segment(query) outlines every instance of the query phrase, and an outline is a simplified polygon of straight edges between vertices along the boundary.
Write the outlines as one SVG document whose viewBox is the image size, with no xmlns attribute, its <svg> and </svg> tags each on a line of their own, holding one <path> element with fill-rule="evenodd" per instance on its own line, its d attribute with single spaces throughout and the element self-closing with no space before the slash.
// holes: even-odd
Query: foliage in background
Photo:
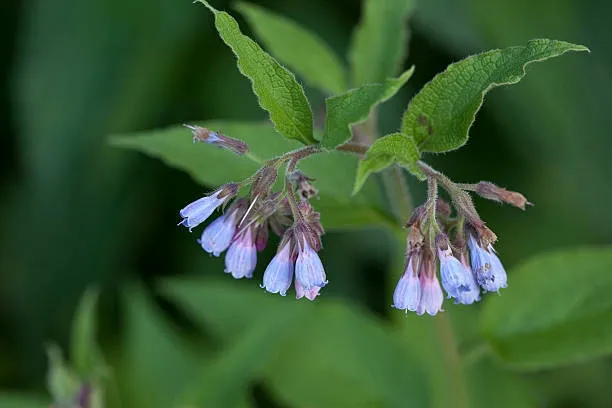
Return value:
<svg viewBox="0 0 612 408">
<path fill-rule="evenodd" d="M 157 284 L 164 296 L 179 307 L 196 328 L 188 336 L 170 323 L 166 317 L 139 286 L 121 291 L 120 310 L 124 311 L 124 332 L 119 351 L 110 351 L 109 361 L 121 395 L 125 396 L 128 406 L 166 406 L 176 402 L 186 405 L 214 401 L 221 406 L 249 406 L 253 404 L 250 388 L 253 384 L 262 384 L 270 400 L 277 400 L 289 406 L 338 406 L 339 402 L 346 403 L 348 394 L 354 399 L 355 406 L 405 406 L 408 398 L 414 406 L 425 406 L 431 397 L 436 406 L 458 397 L 452 390 L 456 384 L 446 382 L 454 375 L 459 376 L 471 401 L 470 406 L 480 406 L 494 398 L 511 406 L 535 406 L 538 400 L 546 396 L 553 402 L 558 394 L 534 393 L 541 379 L 522 376 L 533 384 L 526 387 L 514 372 L 510 372 L 496 360 L 492 361 L 489 356 L 489 350 L 514 369 L 529 370 L 580 361 L 609 353 L 611 339 L 604 322 L 609 321 L 610 304 L 606 301 L 605 291 L 612 284 L 602 271 L 609 269 L 609 250 L 602 248 L 547 255 L 527 262 L 510 273 L 512 287 L 500 297 L 491 299 L 485 304 L 482 318 L 479 310 L 457 310 L 450 305 L 447 313 L 457 331 L 456 336 L 460 346 L 462 367 L 447 367 L 449 359 L 444 355 L 448 350 L 438 343 L 435 323 L 419 321 L 412 317 L 398 319 L 392 324 L 370 315 L 351 301 L 326 299 L 315 305 L 296 304 L 289 299 L 272 298 L 252 288 L 247 289 L 236 283 L 195 277 L 188 280 L 164 281 Z M 105 112 L 88 113 L 101 123 L 110 115 L 115 123 L 102 128 L 93 126 L 91 117 L 83 117 L 79 113 L 80 98 L 74 97 L 73 111 L 68 111 L 68 104 L 58 105 L 61 114 L 53 116 L 47 109 L 35 109 L 31 104 L 43 100 L 35 97 L 40 84 L 29 84 L 26 78 L 46 78 L 42 75 L 24 69 L 24 89 L 22 102 L 26 113 L 41 112 L 57 118 L 50 130 L 63 140 L 69 140 L 70 134 L 75 139 L 58 145 L 52 136 L 46 136 L 41 144 L 34 136 L 44 134 L 43 120 L 24 120 L 24 134 L 29 134 L 32 142 L 24 143 L 27 160 L 29 187 L 17 191 L 6 206 L 20 209 L 17 214 L 37 214 L 22 203 L 32 196 L 51 204 L 31 221 L 26 217 L 16 217 L 12 211 L 10 218 L 37 223 L 37 216 L 44 220 L 39 223 L 57 222 L 41 232 L 43 241 L 52 248 L 31 259 L 14 255 L 3 259 L 3 266 L 27 274 L 20 277 L 16 271 L 6 278 L 9 287 L 25 287 L 24 283 L 31 283 L 24 295 L 15 294 L 6 301 L 17 308 L 13 313 L 22 313 L 25 318 L 45 314 L 45 303 L 61 294 L 53 295 L 48 292 L 52 282 L 69 282 L 73 299 L 85 283 L 93 280 L 118 279 L 125 273 L 127 253 L 133 248 L 138 248 L 135 236 L 144 236 L 143 232 L 136 234 L 131 227 L 146 218 L 158 219 L 165 214 L 171 217 L 175 207 L 185 200 L 188 194 L 166 203 L 167 211 L 156 203 L 158 191 L 152 187 L 133 187 L 145 177 L 146 171 L 141 171 L 130 178 L 118 179 L 117 175 L 127 172 L 128 166 L 121 164 L 125 157 L 102 150 L 109 158 L 97 156 L 101 146 L 101 135 L 108 132 L 164 124 L 160 122 L 141 121 L 144 125 L 138 125 L 138 113 L 126 114 L 134 105 L 131 100 L 150 100 L 141 91 L 149 82 L 170 95 L 174 84 L 160 85 L 157 80 L 160 76 L 171 80 L 169 61 L 167 67 L 155 67 L 157 53 L 144 46 L 140 55 L 117 54 L 111 37 L 103 41 L 108 50 L 98 62 L 87 60 L 92 57 L 84 54 L 82 62 L 91 66 L 75 68 L 75 72 L 91 75 L 97 68 L 101 77 L 109 78 L 102 69 L 115 70 L 130 85 L 127 89 L 119 83 L 113 86 L 122 90 L 124 101 L 119 105 L 112 97 L 96 103 L 107 105 Z M 140 149 L 162 157 L 172 165 L 187 168 L 195 179 L 206 185 L 214 185 L 227 180 L 229 171 L 239 178 L 255 170 L 262 159 L 284 151 L 289 145 L 264 123 L 207 123 L 207 127 L 220 128 L 229 134 L 252 139 L 259 150 L 254 157 L 238 160 L 217 150 L 213 152 L 206 146 L 193 146 L 183 130 L 175 129 L 150 136 L 149 132 L 135 139 L 117 138 L 114 143 Z M 368 225 L 391 226 L 391 217 L 385 205 L 380 201 L 375 180 L 368 181 L 356 198 L 350 198 L 357 160 L 339 153 L 333 153 L 325 158 L 310 159 L 304 166 L 308 174 L 318 172 L 323 175 L 317 182 L 321 192 L 321 202 L 316 204 L 323 214 L 325 225 L 331 228 Z M 361 51 L 366 56 L 368 46 L 362 38 L 375 38 L 387 31 L 379 29 L 392 17 L 400 22 L 389 24 L 389 28 L 399 26 L 409 8 L 398 4 L 400 11 L 378 10 L 376 5 L 384 2 L 369 1 L 364 8 L 362 23 L 353 40 L 349 67 L 356 66 Z M 391 42 L 383 37 L 378 40 L 390 46 L 390 50 L 375 49 L 393 57 L 379 60 L 394 66 L 377 68 L 377 72 L 365 73 L 351 67 L 348 83 L 362 85 L 396 75 L 405 45 L 406 35 L 394 35 Z M 162 3 L 148 6 L 159 20 L 167 18 L 165 14 L 177 13 L 175 27 L 191 27 L 172 31 L 174 37 L 169 38 L 162 32 L 155 33 L 168 50 L 173 49 L 173 42 L 180 43 L 193 34 L 194 27 L 202 24 L 202 14 L 186 9 L 178 14 L 173 6 L 164 11 Z M 176 252 L 176 258 L 186 253 L 201 257 L 194 246 L 179 240 L 171 248 L 150 246 L 147 253 L 156 257 L 161 255 L 161 273 L 174 274 L 178 266 L 200 272 L 207 268 L 217 275 L 219 267 L 214 261 L 197 260 L 198 267 L 170 260 L 161 253 Z M 504 235 L 504 253 L 510 253 L 510 248 L 521 249 L 520 244 L 511 245 L 513 241 L 526 241 L 523 246 L 533 241 L 534 248 L 542 245 L 537 236 L 545 233 L 534 226 L 527 230 L 535 232 L 530 239 L 520 240 L 529 225 L 523 224 L 523 231 L 512 231 L 511 227 Z M 422 32 L 428 32 L 427 21 L 444 21 L 444 7 L 425 5 L 420 17 L 417 10 L 417 28 L 421 23 Z M 65 77 L 66 83 L 75 82 L 66 88 L 75 90 L 75 95 L 84 94 L 95 95 L 106 87 L 104 83 L 98 83 L 99 89 L 90 90 L 77 86 L 89 82 L 89 77 Z M 294 68 L 308 84 L 333 83 L 334 91 L 323 89 L 327 94 L 341 91 L 342 80 L 315 79 L 317 74 L 304 69 L 305 74 Z M 77 350 L 89 350 L 95 342 L 88 336 L 74 335 L 81 340 L 74 343 L 70 351 L 71 359 L 79 360 L 83 353 Z M 475 35 L 459 30 L 450 31 L 465 34 L 448 40 L 431 37 L 452 45 L 464 38 L 464 47 L 471 52 L 484 48 L 484 44 L 473 45 L 470 39 Z M 540 72 L 537 79 L 527 83 L 536 88 L 533 94 L 544 95 L 547 89 L 560 87 Z M 32 398 L 11 396 L 1 401 L 8 406 L 46 406 L 45 402 Z M 32 331 L 27 331 L 31 351 L 41 347 L 40 339 L 43 328 L 30 319 Z M 142 116 L 153 117 L 168 105 L 162 96 L 155 94 L 158 106 L 140 106 Z M 346 269 L 347 281 L 359 279 L 353 276 L 348 258 L 357 251 L 357 245 L 351 243 L 346 256 L 337 263 Z M 275 19 L 263 11 L 248 13 L 249 5 L 238 8 L 255 27 L 259 18 Z M 215 95 L 215 105 L 234 107 L 236 96 L 232 95 L 228 102 L 223 102 L 222 92 L 215 92 L 214 85 L 209 85 L 208 96 Z M 28 299 L 37 299 L 37 292 L 42 296 L 37 309 L 25 308 L 11 299 L 21 295 Z M 60 220 L 72 219 L 71 214 L 78 214 L 79 223 L 72 220 L 72 224 L 83 229 L 63 233 Z M 55 16 L 50 7 L 41 4 L 31 12 L 52 20 Z M 73 12 L 81 18 L 97 15 L 104 10 L 82 7 Z M 610 232 L 600 225 L 599 235 L 592 231 L 592 239 L 584 242 L 605 242 Z M 131 28 L 129 14 L 125 15 L 126 22 L 115 35 L 117 39 L 122 39 Z M 540 209 L 543 205 L 552 212 L 557 211 L 558 202 L 534 199 Z M 609 376 L 609 368 L 603 363 L 592 369 L 592 376 Z M 552 37 L 568 37 L 567 33 L 548 31 L 544 24 L 545 33 L 537 32 L 529 33 L 529 38 L 545 34 Z M 171 173 L 166 184 L 167 192 L 175 191 L 176 173 Z M 47 56 L 36 50 L 37 42 L 32 40 L 32 61 Z M 510 43 L 504 40 L 495 41 L 495 45 L 525 43 L 526 37 L 517 37 Z M 255 118 L 253 114 L 240 115 L 241 111 L 248 108 L 240 107 L 231 113 L 231 117 Z M 571 230 L 575 234 L 564 243 L 580 242 L 580 232 L 594 230 Z M 555 103 L 532 104 L 538 108 L 552 106 L 550 114 L 556 109 L 562 109 Z M 76 25 L 63 28 L 67 32 L 80 29 L 86 34 L 91 29 Z M 65 41 L 57 43 L 67 50 L 83 49 Z M 279 51 L 278 59 L 291 68 L 300 61 L 285 60 Z M 256 31 L 261 36 L 264 44 L 274 55 L 276 46 L 266 43 L 266 35 Z M 81 130 L 91 126 L 91 142 L 86 141 Z M 401 267 L 399 259 L 388 280 L 392 282 Z M 134 76 L 128 80 L 124 75 L 132 60 Z M 150 227 L 146 233 L 158 236 L 164 229 Z M 36 270 L 45 270 L 42 280 L 29 275 Z M 93 266 L 84 276 L 83 269 L 73 268 L 79 264 Z M 525 140 L 516 150 L 529 149 L 530 140 Z M 517 176 L 513 172 L 508 179 L 507 184 L 522 185 L 512 178 Z M 8 249 L 24 242 L 21 233 Z M 460 162 L 457 166 L 444 166 L 452 170 L 470 167 Z M 164 171 L 147 164 L 140 164 L 155 173 Z M 483 388 L 499 391 L 492 396 L 482 393 Z M 52 26 L 36 25 L 38 31 L 51 30 Z M 169 117 L 169 122 L 180 122 L 184 117 Z M 507 120 L 508 114 L 504 112 L 494 117 Z M 344 272 L 338 267 L 338 287 Z M 196 79 L 190 78 L 188 89 L 193 89 Z M 294 131 L 290 129 L 291 134 L 303 135 L 309 131 Z M 170 383 L 164 380 L 169 372 L 174 373 Z M 568 1 L 559 10 L 564 11 L 571 8 Z M 94 238 L 98 244 L 94 245 L 82 237 Z M 587 228 L 589 221 L 588 215 L 580 227 Z M 543 152 L 540 156 L 543 161 L 552 160 Z M 218 107 L 213 107 L 207 116 L 222 116 L 213 114 Z M 473 5 L 462 5 L 462 10 L 472 10 Z M 521 10 L 522 4 L 509 6 L 514 10 Z M 533 318 L 534 310 L 541 313 L 541 318 Z M 186 92 L 178 96 L 178 101 L 188 97 Z M 327 249 L 330 258 L 334 256 L 329 243 Z M 542 186 L 554 188 L 548 179 Z M 375 32 L 376 36 L 362 34 L 368 30 Z M 504 104 L 501 99 L 493 99 L 494 104 Z M 124 209 L 116 207 L 119 202 L 126 203 Z M 84 172 L 72 172 L 83 167 L 89 169 Z M 12 228 L 8 222 L 4 235 Z M 201 165 L 202 161 L 209 164 L 205 170 Z M 145 259 L 138 267 L 149 265 Z M 528 104 L 510 103 L 510 107 Z M 567 145 L 562 147 L 565 152 L 571 151 Z M 486 10 L 488 5 L 482 4 L 479 9 Z M 190 115 L 203 116 L 195 110 Z M 348 124 L 360 119 L 346 119 Z M 109 259 L 108 254 L 115 254 L 115 259 Z M 395 122 L 392 128 L 398 129 L 399 124 Z M 578 165 L 570 160 L 569 167 Z M 149 73 L 139 67 L 149 67 Z M 164 242 L 177 241 L 175 233 L 174 238 Z M 372 248 L 374 242 L 362 248 Z M 62 86 L 60 82 L 48 86 Z M 72 133 L 66 131 L 68 127 L 74 129 Z M 177 143 L 167 144 L 171 138 Z M 392 161 L 403 162 L 393 156 Z M 499 164 L 491 171 L 499 171 Z M 71 248 L 69 257 L 65 247 Z M 114 67 L 106 60 L 115 61 Z M 116 275 L 105 275 L 114 270 Z M 533 151 L 529 151 L 527 157 L 532 157 Z M 56 72 L 62 73 L 61 64 Z M 549 347 L 552 341 L 558 346 Z M 363 285 L 368 290 L 368 280 Z M 519 85 L 519 92 L 526 87 Z M 78 35 L 72 41 L 79 42 Z M 55 237 L 63 238 L 55 243 Z M 89 324 L 87 319 L 81 327 Z M 38 265 L 50 266 L 41 269 Z M 305 373 L 297 377 L 296 372 Z M 321 390 L 313 394 L 312 389 Z M 562 105 L 565 98 L 559 98 Z M 95 279 L 96 273 L 102 278 Z M 488 28 L 489 32 L 498 28 Z M 260 396 L 257 403 L 262 404 Z M 79 125 L 76 118 L 83 122 Z"/>
</svg>

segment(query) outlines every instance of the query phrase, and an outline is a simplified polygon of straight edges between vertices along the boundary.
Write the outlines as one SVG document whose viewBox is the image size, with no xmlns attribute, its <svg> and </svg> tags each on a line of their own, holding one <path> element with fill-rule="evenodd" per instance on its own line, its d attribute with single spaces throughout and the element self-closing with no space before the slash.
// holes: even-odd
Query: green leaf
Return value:
<svg viewBox="0 0 612 408">
<path fill-rule="evenodd" d="M 381 322 L 362 312 L 357 312 L 349 305 L 318 300 L 312 304 L 270 294 L 252 287 L 241 286 L 228 280 L 183 279 L 168 282 L 166 286 L 168 294 L 201 324 L 220 337 L 222 342 L 234 341 L 236 345 L 244 345 L 243 362 L 264 374 L 266 386 L 290 407 L 335 407 L 339 406 L 370 407 L 384 407 L 427 406 L 425 379 L 420 369 L 384 329 Z M 253 355 L 255 342 L 248 346 L 240 340 L 253 335 L 257 330 L 266 364 Z M 235 361 L 231 366 L 239 366 L 239 362 Z"/>
<path fill-rule="evenodd" d="M 526 65 L 558 56 L 570 51 L 589 51 L 586 47 L 561 41 L 542 39 L 530 40 L 526 45 L 494 50 L 472 56 L 451 65 L 423 87 L 419 93 L 413 98 L 404 114 L 402 122 L 402 133 L 412 137 L 420 150 L 438 153 L 450 151 L 459 148 L 467 142 L 469 129 L 474 121 L 476 113 L 482 105 L 486 92 L 495 87 L 517 83 L 524 77 Z"/>
<path fill-rule="evenodd" d="M 252 382 L 261 378 L 265 367 L 285 339 L 286 334 L 294 330 L 296 326 L 300 325 L 306 310 L 279 307 L 266 313 L 266 317 L 258 316 L 256 325 L 252 325 L 243 335 L 237 336 L 222 342 L 226 345 L 214 360 L 204 362 L 202 371 L 195 379 L 190 381 L 184 396 L 178 406 L 191 407 L 207 406 L 216 407 L 240 407 L 245 406 L 247 396 L 250 392 L 250 386 Z M 264 292 L 259 292 L 259 296 L 265 296 Z"/>
<path fill-rule="evenodd" d="M 179 396 L 184 384 L 196 374 L 201 362 L 204 361 L 205 351 L 202 347 L 196 349 L 179 336 L 178 332 L 163 319 L 161 309 L 156 309 L 140 288 L 132 286 L 123 290 L 123 300 L 125 307 L 125 324 L 124 339 L 116 369 L 123 406 L 158 408 L 170 408 Z"/>
<path fill-rule="evenodd" d="M 535 408 L 541 406 L 528 391 L 526 385 L 519 376 L 514 373 L 504 369 L 500 364 L 493 361 L 489 358 L 483 358 L 475 364 L 465 368 L 466 376 L 468 383 L 470 392 L 471 402 L 469 406 L 472 408 L 487 408 L 491 407 L 502 408 Z"/>
<path fill-rule="evenodd" d="M 37 397 L 33 395 L 27 395 L 23 394 L 11 393 L 0 392 L 0 406 L 3 408 L 49 408 L 49 403 L 41 397 Z"/>
<path fill-rule="evenodd" d="M 324 134 L 321 143 L 324 147 L 331 149 L 347 141 L 351 138 L 351 124 L 362 122 L 367 120 L 371 110 L 377 105 L 387 100 L 397 93 L 410 77 L 414 71 L 414 67 L 412 67 L 397 78 L 388 78 L 383 83 L 367 84 L 355 89 L 350 90 L 340 95 L 334 96 L 326 99 L 326 113 L 327 115 Z"/>
<path fill-rule="evenodd" d="M 386 78 L 395 76 L 400 68 L 407 49 L 408 36 L 407 19 L 414 4 L 414 0 L 364 0 L 361 22 L 354 32 L 349 52 L 349 57 L 351 64 L 352 83 L 356 86 L 371 83 L 383 82 Z"/>
<path fill-rule="evenodd" d="M 71 333 L 72 338 L 71 349 L 71 358 L 73 367 L 80 376 L 87 378 L 96 374 L 102 374 L 105 370 L 105 364 L 103 360 L 102 354 L 98 346 L 96 338 L 97 327 L 96 306 L 99 293 L 97 289 L 90 288 L 84 293 L 76 312 Z"/>
<path fill-rule="evenodd" d="M 482 320 L 482 329 L 493 350 L 504 362 L 523 369 L 533 369 L 570 363 L 612 353 L 612 325 L 605 323 L 612 321 L 612 299 L 609 295 L 612 289 L 612 247 L 605 248 L 566 250 L 535 257 L 509 273 L 509 287 L 499 296 L 492 296 L 487 299 Z"/>
<path fill-rule="evenodd" d="M 298 147 L 297 142 L 279 138 L 271 126 L 262 122 L 238 122 L 213 121 L 200 124 L 211 129 L 220 129 L 229 136 L 239 138 L 248 143 L 250 151 L 246 156 L 238 156 L 228 151 L 201 143 L 193 144 L 190 132 L 183 127 L 173 127 L 165 129 L 111 137 L 110 142 L 115 146 L 136 150 L 160 159 L 170 166 L 186 171 L 200 184 L 216 186 L 231 181 L 240 181 L 248 177 L 263 165 L 265 161 Z M 376 186 L 372 183 L 367 184 L 359 196 L 351 197 L 351 190 L 358 158 L 342 152 L 332 151 L 309 157 L 301 161 L 298 167 L 311 177 L 317 179 L 314 183 L 319 190 L 320 199 L 312 204 L 321 212 L 326 228 L 343 228 L 367 225 L 383 225 L 392 226 L 389 216 L 383 209 Z"/>
<path fill-rule="evenodd" d="M 67 365 L 60 349 L 57 345 L 52 344 L 47 347 L 48 360 L 47 383 L 47 388 L 53 400 L 60 402 L 71 401 L 77 393 L 81 383 L 77 375 Z"/>
<path fill-rule="evenodd" d="M 255 5 L 247 3 L 239 3 L 237 7 L 251 25 L 255 33 L 274 56 L 304 78 L 306 82 L 323 91 L 332 94 L 340 93 L 346 89 L 345 69 L 339 58 L 324 41 L 314 33 L 292 21 L 282 16 Z"/>
<path fill-rule="evenodd" d="M 297 330 L 287 334 L 287 343 L 268 367 L 266 377 L 273 393 L 289 406 L 301 408 L 315 407 L 332 408 L 347 406 L 358 408 L 382 407 L 428 407 L 426 377 L 414 360 L 392 338 L 379 322 L 348 304 L 336 302 L 322 302 Z"/>
<path fill-rule="evenodd" d="M 357 175 L 354 186 L 353 193 L 359 192 L 370 174 L 380 171 L 396 163 L 401 166 L 407 168 L 410 172 L 421 180 L 425 179 L 424 175 L 417 164 L 420 156 L 419 152 L 412 138 L 400 133 L 394 133 L 377 139 L 367 152 L 365 157 L 359 164 Z"/>
<path fill-rule="evenodd" d="M 261 107 L 270 113 L 270 119 L 278 132 L 290 139 L 296 139 L 305 144 L 313 144 L 317 142 L 313 137 L 312 112 L 301 85 L 297 82 L 293 74 L 282 66 L 256 43 L 248 37 L 242 34 L 236 21 L 228 13 L 216 10 L 204 0 L 198 0 L 203 4 L 215 15 L 215 25 L 222 39 L 232 50 L 237 58 L 237 62 L 240 72 L 251 80 L 254 93 L 257 95 Z"/>
</svg>

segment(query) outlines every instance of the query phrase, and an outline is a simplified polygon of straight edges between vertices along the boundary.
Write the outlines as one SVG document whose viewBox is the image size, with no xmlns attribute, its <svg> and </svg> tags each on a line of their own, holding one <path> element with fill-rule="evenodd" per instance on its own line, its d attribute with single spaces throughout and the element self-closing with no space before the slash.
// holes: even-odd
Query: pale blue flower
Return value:
<svg viewBox="0 0 612 408">
<path fill-rule="evenodd" d="M 436 315 L 438 312 L 442 311 L 442 305 L 444 296 L 440 284 L 436 275 L 427 276 L 423 273 L 420 278 L 421 288 L 421 298 L 417 310 L 417 314 L 420 315 L 427 313 L 432 316 Z"/>
<path fill-rule="evenodd" d="M 225 272 L 230 273 L 234 278 L 239 279 L 244 277 L 251 278 L 257 262 L 257 253 L 254 240 L 252 228 L 248 227 L 237 235 L 227 251 L 225 259 Z"/>
<path fill-rule="evenodd" d="M 453 256 L 450 247 L 445 250 L 438 249 L 440 264 L 440 273 L 442 285 L 447 293 L 449 298 L 454 298 L 456 303 L 471 304 L 480 299 L 479 291 L 472 274 L 457 258 Z"/>
<path fill-rule="evenodd" d="M 296 299 L 301 299 L 302 297 L 306 297 L 309 301 L 314 301 L 315 299 L 319 294 L 321 287 L 317 286 L 315 286 L 309 290 L 305 290 L 299 282 L 298 280 L 295 280 Z"/>
<path fill-rule="evenodd" d="M 489 292 L 498 292 L 500 288 L 507 288 L 507 275 L 499 259 L 495 253 L 493 248 L 490 244 L 488 250 L 481 247 L 471 234 L 468 243 L 470 253 L 472 268 L 477 281 L 481 288 Z"/>
<path fill-rule="evenodd" d="M 317 254 L 306 241 L 303 241 L 299 252 L 295 267 L 296 281 L 298 281 L 305 291 L 307 291 L 315 287 L 323 287 L 328 283 L 322 263 L 318 255 Z"/>
<path fill-rule="evenodd" d="M 277 253 L 266 268 L 263 277 L 263 283 L 261 287 L 266 289 L 269 293 L 280 293 L 280 295 L 285 296 L 287 291 L 291 285 L 294 269 L 294 264 L 292 261 L 291 245 L 288 241 Z"/>
<path fill-rule="evenodd" d="M 229 247 L 236 230 L 236 216 L 235 211 L 231 213 L 222 215 L 212 222 L 209 226 L 205 228 L 199 241 L 203 249 L 207 252 L 212 254 L 217 257 Z"/>
<path fill-rule="evenodd" d="M 393 307 L 397 309 L 404 310 L 417 311 L 421 298 L 421 288 L 420 281 L 414 270 L 413 263 L 413 259 L 411 258 L 405 271 L 401 277 L 395 289 L 393 297 L 394 302 Z"/>
<path fill-rule="evenodd" d="M 180 211 L 180 214 L 183 219 L 179 224 L 188 227 L 190 231 L 210 217 L 210 215 L 226 200 L 217 197 L 221 194 L 221 190 L 218 190 L 211 195 L 203 197 L 189 204 Z"/>
</svg>

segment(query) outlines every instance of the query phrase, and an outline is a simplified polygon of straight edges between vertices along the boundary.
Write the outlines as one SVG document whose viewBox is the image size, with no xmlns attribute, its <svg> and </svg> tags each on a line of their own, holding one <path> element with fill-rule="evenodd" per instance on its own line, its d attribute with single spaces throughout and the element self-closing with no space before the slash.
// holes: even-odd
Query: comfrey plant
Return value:
<svg viewBox="0 0 612 408">
<path fill-rule="evenodd" d="M 225 251 L 225 272 L 238 279 L 253 277 L 259 252 L 265 247 L 270 231 L 280 237 L 279 247 L 263 273 L 261 288 L 285 296 L 293 282 L 297 298 L 315 299 L 329 282 L 320 256 L 323 230 L 375 224 L 394 230 L 407 227 L 406 265 L 393 294 L 394 308 L 433 316 L 442 310 L 444 293 L 457 304 L 475 304 L 488 292 L 497 292 L 508 286 L 508 276 L 493 246 L 498 238 L 478 215 L 469 193 L 524 209 L 528 202 L 522 195 L 486 182 L 471 184 L 456 183 L 424 162 L 425 153 L 445 153 L 461 147 L 468 141 L 468 131 L 488 91 L 494 87 L 516 83 L 523 78 L 527 64 L 562 55 L 569 51 L 586 51 L 585 47 L 561 41 L 542 39 L 530 40 L 526 45 L 485 52 L 454 63 L 424 86 L 411 100 L 402 117 L 399 131 L 380 137 L 376 122 L 378 105 L 394 96 L 413 74 L 414 66 L 397 76 L 405 54 L 406 40 L 405 19 L 410 9 L 407 1 L 367 2 L 364 17 L 354 36 L 349 54 L 350 74 L 346 73 L 342 62 L 319 37 L 290 21 L 253 5 L 240 4 L 238 8 L 278 61 L 242 32 L 232 16 L 200 0 L 213 14 L 219 35 L 237 57 L 238 70 L 250 80 L 261 107 L 268 112 L 271 124 L 219 122 L 185 126 L 192 131 L 195 145 L 188 146 L 184 128 L 138 138 L 121 138 L 115 143 L 153 153 L 186 170 L 205 184 L 223 185 L 180 210 L 181 224 L 191 230 L 219 211 L 220 215 L 204 229 L 198 241 L 204 251 L 218 257 Z M 296 71 L 298 77 L 326 94 L 324 117 L 316 121 L 301 84 L 279 60 Z M 414 209 L 405 178 L 407 173 L 428 184 L 428 195 L 423 205 Z M 225 179 L 201 168 L 204 160 L 223 163 Z M 386 200 L 380 200 L 369 176 L 379 171 Z M 448 193 L 449 204 L 438 196 L 438 187 Z M 217 150 L 197 148 L 200 143 L 222 148 Z M 325 123 L 316 129 L 313 123 Z"/>
<path fill-rule="evenodd" d="M 225 258 L 225 272 L 237 279 L 252 278 L 257 262 L 257 253 L 266 247 L 269 229 L 282 238 L 277 253 L 264 272 L 262 288 L 270 292 L 285 295 L 295 279 L 296 297 L 313 300 L 327 283 L 324 268 L 317 252 L 321 249 L 321 237 L 324 232 L 319 215 L 308 201 L 318 194 L 309 177 L 295 168 L 301 159 L 317 152 L 319 147 L 310 146 L 289 152 L 269 161 L 253 175 L 239 183 L 228 183 L 206 196 L 199 199 L 179 211 L 183 219 L 179 224 L 185 225 L 190 230 L 208 219 L 217 208 L 223 207 L 236 197 L 240 189 L 250 185 L 250 193 L 245 197 L 235 199 L 223 214 L 204 229 L 199 242 L 205 251 L 216 256 L 227 250 Z M 216 145 L 242 155 L 248 151 L 247 145 L 243 142 L 197 126 L 185 125 L 193 131 L 194 140 Z M 285 164 L 285 175 L 280 191 L 272 191 L 278 177 L 279 169 Z"/>
</svg>

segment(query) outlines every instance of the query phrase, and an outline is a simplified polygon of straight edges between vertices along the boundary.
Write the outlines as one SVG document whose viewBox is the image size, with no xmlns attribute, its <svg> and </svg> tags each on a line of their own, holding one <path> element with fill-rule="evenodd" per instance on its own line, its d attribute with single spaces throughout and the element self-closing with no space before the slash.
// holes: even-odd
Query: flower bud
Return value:
<svg viewBox="0 0 612 408">
<path fill-rule="evenodd" d="M 239 155 L 245 154 L 248 150 L 248 145 L 243 141 L 229 137 L 219 132 L 215 132 L 202 127 L 184 124 L 184 126 L 193 131 L 193 142 L 202 142 L 215 145 L 231 151 Z"/>
<path fill-rule="evenodd" d="M 484 198 L 495 201 L 509 204 L 524 210 L 526 205 L 532 205 L 522 194 L 499 187 L 492 183 L 481 181 L 475 185 L 474 191 L 479 195 Z"/>
<path fill-rule="evenodd" d="M 310 182 L 316 180 L 308 177 L 305 174 L 298 170 L 294 172 L 290 175 L 290 179 L 297 187 L 297 191 L 299 196 L 301 200 L 307 200 L 318 195 L 318 190 Z"/>
<path fill-rule="evenodd" d="M 278 170 L 271 166 L 264 166 L 258 171 L 254 182 L 251 189 L 251 196 L 264 198 L 268 196 L 271 188 L 274 184 L 276 180 L 278 174 Z"/>
</svg>

